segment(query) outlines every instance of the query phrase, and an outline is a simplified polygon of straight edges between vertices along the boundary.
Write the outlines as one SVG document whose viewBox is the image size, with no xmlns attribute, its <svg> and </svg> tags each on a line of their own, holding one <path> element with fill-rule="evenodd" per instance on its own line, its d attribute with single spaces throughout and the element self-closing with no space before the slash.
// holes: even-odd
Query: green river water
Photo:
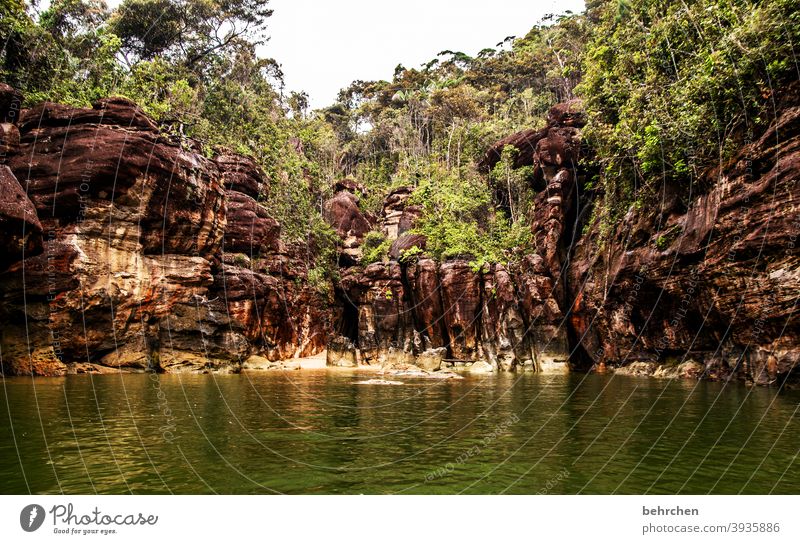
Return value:
<svg viewBox="0 0 800 544">
<path fill-rule="evenodd" d="M 238 375 L 119 375 L 0 379 L 0 494 L 52 493 L 299 494 L 409 494 L 742 493 L 800 493 L 800 413 L 800 391 L 781 391 L 730 384 L 574 374 L 565 376 L 504 374 L 447 381 L 398 378 L 404 385 L 364 385 L 356 382 L 376 378 L 375 374 L 323 370 L 286 373 L 250 373 Z"/>
</svg>

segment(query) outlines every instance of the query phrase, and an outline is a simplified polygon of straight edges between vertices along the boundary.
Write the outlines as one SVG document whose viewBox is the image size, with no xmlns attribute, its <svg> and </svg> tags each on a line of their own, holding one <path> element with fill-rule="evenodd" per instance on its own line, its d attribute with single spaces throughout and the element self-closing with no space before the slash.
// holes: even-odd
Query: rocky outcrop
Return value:
<svg viewBox="0 0 800 544">
<path fill-rule="evenodd" d="M 334 229 L 341 240 L 340 252 L 345 257 L 344 264 L 356 264 L 362 256 L 362 245 L 366 234 L 371 230 L 372 226 L 359 207 L 358 185 L 350 180 L 343 180 L 336 184 L 337 193 L 324 203 L 324 215 L 326 220 Z"/>
<path fill-rule="evenodd" d="M 27 195 L 7 166 L 0 165 L 0 231 L 3 235 L 0 239 L 0 270 L 6 269 L 9 265 L 27 256 L 34 256 L 42 251 L 42 227 L 35 209 Z"/>
<path fill-rule="evenodd" d="M 586 125 L 586 117 L 582 109 L 582 101 L 575 100 L 554 106 L 549 112 L 546 126 L 539 130 L 529 129 L 516 133 L 493 144 L 482 159 L 478 163 L 478 168 L 489 172 L 501 160 L 503 152 L 508 145 L 515 148 L 517 152 L 514 157 L 513 167 L 517 169 L 527 166 L 539 166 L 546 162 L 550 165 L 571 166 L 576 164 L 577 149 L 573 144 L 578 142 L 576 131 Z"/>
<path fill-rule="evenodd" d="M 273 361 L 311 356 L 324 350 L 330 333 L 332 321 L 332 302 L 327 294 L 321 293 L 308 283 L 308 269 L 314 263 L 305 261 L 307 248 L 299 246 L 284 247 L 281 243 L 279 252 L 257 258 L 250 262 L 239 262 L 232 265 L 225 265 L 215 278 L 212 294 L 225 302 L 228 314 L 233 320 L 233 332 L 244 337 L 246 346 Z"/>
<path fill-rule="evenodd" d="M 705 174 L 697 185 L 702 191 L 687 198 L 685 189 L 667 184 L 647 205 L 633 207 L 610 234 L 603 234 L 599 221 L 583 226 L 596 194 L 580 190 L 585 181 L 580 160 L 586 151 L 579 131 L 585 121 L 575 102 L 552 109 L 546 128 L 518 133 L 494 145 L 479 165 L 488 170 L 498 162 L 506 145 L 517 146 L 516 167 L 530 166 L 530 184 L 536 190 L 531 225 L 537 252 L 510 266 L 486 266 L 478 270 L 462 259 L 438 264 L 426 258 L 402 260 L 403 249 L 424 248 L 424 241 L 402 231 L 402 218 L 410 190 L 404 188 L 388 197 L 383 218 L 395 240 L 389 255 L 393 261 L 350 272 L 342 285 L 357 314 L 357 331 L 350 339 L 363 364 L 385 364 L 381 357 L 401 351 L 429 364 L 429 349 L 444 349 L 443 363 L 465 362 L 478 370 L 516 369 L 563 370 L 568 366 L 672 378 L 742 378 L 758 384 L 779 383 L 798 374 L 798 322 L 793 318 L 800 286 L 800 251 L 797 247 L 800 224 L 796 218 L 800 193 L 800 105 L 797 91 L 788 90 L 776 120 L 727 164 Z M 500 185 L 494 189 L 499 205 L 508 199 Z"/>
<path fill-rule="evenodd" d="M 395 189 L 385 198 L 381 216 L 382 230 L 388 239 L 394 241 L 401 237 L 414 227 L 415 222 L 421 213 L 421 207 L 418 205 L 413 205 L 409 204 L 409 200 L 414 191 L 413 187 L 406 186 Z"/>
<path fill-rule="evenodd" d="M 358 265 L 363 255 L 363 245 L 366 236 L 372 229 L 382 232 L 383 236 L 392 243 L 390 257 L 395 260 L 399 259 L 404 251 L 416 246 L 423 250 L 427 244 L 423 235 L 409 233 L 421 212 L 421 206 L 409 204 L 409 200 L 414 191 L 413 187 L 407 186 L 394 189 L 384 199 L 382 209 L 378 216 L 363 212 L 359 206 L 361 195 L 367 194 L 367 190 L 359 183 L 351 179 L 341 179 L 334 184 L 334 195 L 324 203 L 324 215 L 326 220 L 335 230 L 341 241 L 339 246 L 340 258 L 340 265 L 346 268 Z"/>
<path fill-rule="evenodd" d="M 415 364 L 427 370 L 437 370 L 445 361 L 448 365 L 469 366 L 481 361 L 502 370 L 523 369 L 545 371 L 563 371 L 566 359 L 565 346 L 554 343 L 553 332 L 546 325 L 541 329 L 520 304 L 520 294 L 510 273 L 500 264 L 477 269 L 464 259 L 440 263 L 424 258 L 407 264 L 395 262 L 373 264 L 362 271 L 355 269 L 342 279 L 342 288 L 347 301 L 357 309 L 355 335 L 349 342 L 352 353 L 347 360 L 357 360 L 361 365 L 386 366 L 392 356 L 405 364 Z M 538 310 L 542 304 L 529 299 L 529 306 Z"/>
<path fill-rule="evenodd" d="M 226 252 L 243 254 L 252 258 L 278 252 L 280 248 L 280 224 L 269 215 L 268 211 L 251 196 L 234 190 L 228 190 L 225 194 L 227 206 L 227 221 L 224 236 L 224 248 Z"/>
<path fill-rule="evenodd" d="M 421 210 L 409 202 L 414 188 L 401 186 L 386 197 L 380 222 L 387 238 L 393 241 L 389 254 L 391 261 L 349 271 L 341 282 L 343 295 L 356 311 L 349 314 L 356 325 L 340 325 L 340 330 L 354 331 L 351 340 L 358 353 L 355 359 L 366 365 L 385 365 L 389 353 L 404 353 L 428 366 L 434 366 L 430 350 L 444 350 L 441 359 L 447 363 L 496 370 L 524 369 L 553 372 L 566 372 L 569 362 L 568 330 L 565 317 L 569 308 L 564 281 L 564 273 L 572 227 L 581 143 L 577 126 L 582 123 L 581 115 L 572 111 L 575 105 L 567 105 L 553 109 L 548 126 L 534 136 L 525 133 L 511 138 L 529 143 L 529 152 L 520 153 L 534 168 L 532 182 L 544 188 L 536 194 L 532 227 L 538 252 L 509 268 L 499 264 L 481 267 L 461 258 L 439 264 L 424 257 L 426 237 L 409 232 Z M 491 167 L 494 152 L 508 142 L 490 149 L 484 162 Z M 403 253 L 414 247 L 418 248 L 412 258 L 406 258 Z"/>
<path fill-rule="evenodd" d="M 346 337 L 342 336 L 337 336 L 329 341 L 327 347 L 326 362 L 327 366 L 336 367 L 358 367 L 357 355 L 357 351 L 352 341 Z"/>
<path fill-rule="evenodd" d="M 75 109 L 49 103 L 22 113 L 20 152 L 8 161 L 17 178 L 24 181 L 44 230 L 44 250 L 37 262 L 16 263 L 4 274 L 2 290 L 9 323 L 27 323 L 35 333 L 30 347 L 13 342 L 13 331 L 4 338 L 4 367 L 14 373 L 27 373 L 28 360 L 34 352 L 54 369 L 67 370 L 67 363 L 101 364 L 106 366 L 143 367 L 161 364 L 151 358 L 160 348 L 162 327 L 166 330 L 177 305 L 204 297 L 212 280 L 212 256 L 219 252 L 225 223 L 224 195 L 215 164 L 162 138 L 152 123 L 134 104 L 120 100 L 100 101 L 93 109 Z"/>
<path fill-rule="evenodd" d="M 360 183 L 353 179 L 349 178 L 345 178 L 339 180 L 335 182 L 334 187 L 334 192 L 336 193 L 344 191 L 349 192 L 355 195 L 361 196 L 367 194 L 367 189 Z"/>
<path fill-rule="evenodd" d="M 299 248 L 287 248 L 280 242 L 280 227 L 257 200 L 268 193 L 263 176 L 249 158 L 227 155 L 211 161 L 193 149 L 193 144 L 163 137 L 155 123 L 134 104 L 124 99 L 107 99 L 86 110 L 48 103 L 24 112 L 19 119 L 19 146 L 0 173 L 0 189 L 4 195 L 0 218 L 3 229 L 0 286 L 3 368 L 4 373 L 48 375 L 105 369 L 195 371 L 228 369 L 236 372 L 251 355 L 275 360 L 316 353 L 324 348 L 330 320 L 325 314 L 328 301 L 305 283 L 308 253 Z"/>
<path fill-rule="evenodd" d="M 630 365 L 679 367 L 690 360 L 702 365 L 702 376 L 712 378 L 736 377 L 760 384 L 779 383 L 795 375 L 800 356 L 800 343 L 796 307 L 800 286 L 800 253 L 798 249 L 800 193 L 800 94 L 794 86 L 778 109 L 777 119 L 730 162 L 706 174 L 696 187 L 703 189 L 698 195 L 667 183 L 647 206 L 633 207 L 610 234 L 603 236 L 598 223 L 590 226 L 588 234 L 577 243 L 569 276 L 574 300 L 570 319 L 577 345 L 588 366 L 613 367 Z"/>
<path fill-rule="evenodd" d="M 399 372 L 447 373 L 445 369 L 457 365 L 481 373 L 503 370 L 566 371 L 569 367 L 671 378 L 740 378 L 764 385 L 798 377 L 798 325 L 794 318 L 800 285 L 797 208 L 800 197 L 800 104 L 793 90 L 779 105 L 777 118 L 725 165 L 702 176 L 696 193 L 666 183 L 646 205 L 633 207 L 611 232 L 585 220 L 599 195 L 587 190 L 581 159 L 587 151 L 579 133 L 586 119 L 575 102 L 554 107 L 543 129 L 520 132 L 493 145 L 479 165 L 486 171 L 495 167 L 507 145 L 516 146 L 515 166 L 527 168 L 534 196 L 531 225 L 536 251 L 510 264 L 478 265 L 462 257 L 439 263 L 425 257 L 426 239 L 412 230 L 421 210 L 413 203 L 413 187 L 399 187 L 387 195 L 379 217 L 366 216 L 358 207 L 365 188 L 352 179 L 339 180 L 324 207 L 325 217 L 341 237 L 340 280 L 334 290 L 318 289 L 308 279 L 316 260 L 313 242 L 287 244 L 265 205 L 270 183 L 252 160 L 229 152 L 210 160 L 193 143 L 164 136 L 154 122 L 132 102 L 114 97 L 83 109 L 48 103 L 21 112 L 18 92 L 0 86 L 0 343 L 4 374 L 56 375 L 72 372 L 143 371 L 236 371 L 246 368 L 287 368 L 273 362 L 316 354 L 327 347 L 329 366 L 388 366 Z M 391 241 L 388 261 L 359 267 L 363 238 L 375 228 Z M 498 206 L 511 201 L 504 186 L 493 187 Z"/>
<path fill-rule="evenodd" d="M 407 303 L 407 295 L 402 278 L 402 270 L 399 264 L 395 262 L 386 264 L 378 263 L 369 266 L 362 272 L 354 269 L 341 279 L 341 287 L 348 303 L 357 308 L 355 345 L 360 349 L 357 360 L 366 365 L 380 365 L 384 363 L 390 349 L 398 348 L 411 353 L 412 347 L 408 340 L 413 338 L 413 325 Z"/>
<path fill-rule="evenodd" d="M 427 247 L 427 238 L 425 235 L 408 233 L 410 234 L 403 234 L 392 242 L 389 252 L 389 257 L 394 260 L 398 260 L 402 258 L 407 258 L 411 256 L 406 253 L 410 251 L 423 252 Z"/>
<path fill-rule="evenodd" d="M 648 377 L 667 379 L 692 379 L 696 380 L 704 377 L 707 368 L 702 364 L 690 359 L 680 363 L 669 364 L 671 363 L 660 364 L 653 362 L 635 362 L 615 369 L 616 374 L 625 376 Z"/>
<path fill-rule="evenodd" d="M 259 167 L 252 158 L 235 154 L 224 154 L 216 158 L 216 162 L 220 169 L 225 189 L 243 194 L 257 200 L 269 197 L 269 187 Z"/>
</svg>

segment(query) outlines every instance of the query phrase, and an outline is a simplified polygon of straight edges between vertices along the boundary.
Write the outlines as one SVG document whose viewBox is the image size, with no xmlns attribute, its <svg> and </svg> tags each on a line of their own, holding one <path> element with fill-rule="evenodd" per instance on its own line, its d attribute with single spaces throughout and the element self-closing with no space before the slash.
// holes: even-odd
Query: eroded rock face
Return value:
<svg viewBox="0 0 800 544">
<path fill-rule="evenodd" d="M 420 213 L 419 208 L 408 204 L 414 188 L 402 186 L 388 195 L 384 203 L 381 223 L 388 238 L 394 241 L 390 250 L 391 262 L 351 271 L 341 284 L 350 304 L 357 308 L 357 327 L 339 327 L 358 331 L 352 339 L 364 364 L 383 364 L 389 349 L 411 355 L 431 367 L 430 350 L 445 349 L 444 360 L 481 369 L 507 370 L 522 369 L 552 372 L 567 372 L 570 358 L 566 315 L 569 308 L 564 274 L 572 232 L 570 217 L 574 211 L 581 143 L 578 127 L 584 122 L 574 103 L 554 108 L 546 129 L 521 133 L 494 145 L 483 162 L 488 169 L 499 159 L 504 146 L 516 143 L 522 147 L 516 158 L 533 167 L 533 183 L 542 188 L 536 196 L 532 226 L 539 252 L 508 268 L 498 264 L 477 269 L 472 263 L 460 259 L 437 263 L 424 257 L 418 260 L 402 258 L 403 252 L 413 247 L 425 250 L 425 236 L 408 233 Z"/>
<path fill-rule="evenodd" d="M 341 285 L 348 302 L 357 308 L 357 334 L 356 343 L 360 351 L 360 362 L 366 365 L 384 365 L 390 348 L 397 348 L 411 352 L 411 346 L 409 342 L 413 337 L 413 325 L 407 302 L 407 293 L 403 282 L 401 266 L 395 262 L 386 264 L 378 263 L 369 266 L 362 272 L 355 269 L 342 278 Z"/>
<path fill-rule="evenodd" d="M 361 211 L 358 204 L 360 198 L 354 193 L 344 187 L 325 203 L 324 208 L 325 219 L 335 230 L 342 241 L 341 253 L 349 258 L 352 263 L 358 262 L 362 255 L 361 247 L 365 236 L 371 229 L 371 224 Z"/>
<path fill-rule="evenodd" d="M 226 335 L 236 339 L 237 344 L 246 346 L 248 354 L 254 352 L 274 361 L 311 356 L 324 350 L 330 333 L 332 304 L 328 297 L 318 292 L 308 284 L 307 271 L 310 264 L 301 261 L 300 248 L 295 247 L 283 248 L 279 252 L 267 257 L 258 258 L 248 263 L 240 262 L 236 254 L 233 265 L 223 265 L 215 276 L 211 294 L 216 300 L 222 301 L 230 322 Z"/>
<path fill-rule="evenodd" d="M 635 374 L 696 379 L 734 377 L 768 385 L 795 375 L 800 356 L 795 304 L 800 288 L 799 220 L 800 105 L 795 98 L 781 102 L 777 120 L 730 163 L 704 176 L 702 192 L 687 199 L 682 188 L 666 186 L 652 206 L 631 210 L 607 238 L 596 223 L 577 233 L 580 193 L 583 116 L 575 102 L 553 108 L 546 128 L 518 133 L 492 146 L 480 165 L 489 170 L 508 144 L 518 147 L 517 166 L 529 166 L 535 195 L 531 225 L 537 251 L 512 264 L 477 267 L 463 258 L 440 263 L 424 257 L 425 237 L 410 233 L 420 209 L 410 204 L 413 187 L 401 187 L 388 195 L 379 218 L 365 217 L 357 203 L 365 189 L 353 180 L 341 180 L 324 210 L 342 239 L 343 265 L 336 300 L 309 284 L 309 270 L 316 266 L 312 243 L 287 244 L 263 203 L 269 194 L 268 182 L 251 159 L 231 154 L 208 160 L 189 142 L 172 141 L 134 104 L 121 98 L 107 99 L 86 110 L 48 103 L 20 113 L 18 93 L 0 86 L 0 279 L 0 341 L 4 374 L 58 375 L 71 372 L 240 370 L 244 367 L 273 368 L 272 362 L 319 353 L 328 344 L 329 365 L 366 365 L 437 371 L 461 363 L 478 372 L 520 369 L 563 372 L 576 363 Z M 358 267 L 361 242 L 371 229 L 381 229 L 392 242 L 389 262 Z M 507 198 L 502 187 L 494 188 L 499 205 Z M 419 248 L 410 258 L 403 252 Z"/>
<path fill-rule="evenodd" d="M 396 188 L 385 197 L 381 212 L 376 216 L 370 213 L 363 213 L 359 207 L 360 196 L 366 194 L 366 189 L 353 179 L 338 180 L 334 185 L 335 195 L 325 202 L 324 208 L 326 220 L 335 230 L 341 240 L 340 249 L 340 265 L 345 268 L 359 265 L 363 254 L 362 246 L 366 235 L 373 229 L 382 233 L 391 243 L 390 257 L 394 260 L 398 260 L 403 252 L 415 246 L 423 250 L 427 243 L 425 236 L 409 233 L 421 213 L 421 206 L 408 203 L 415 188 L 408 186 Z"/>
<path fill-rule="evenodd" d="M 268 198 L 269 188 L 260 169 L 252 158 L 234 154 L 224 154 L 215 159 L 221 172 L 223 182 L 226 190 L 238 192 L 248 196 L 256 200 Z"/>
<path fill-rule="evenodd" d="M 160 349 L 162 327 L 166 328 L 178 304 L 205 297 L 212 280 L 213 256 L 219 253 L 225 224 L 225 200 L 216 164 L 161 137 L 152 122 L 127 100 L 100 101 L 93 109 L 75 109 L 48 103 L 22 113 L 20 151 L 8 161 L 17 178 L 24 182 L 41 224 L 45 247 L 37 262 L 13 264 L 3 277 L 4 308 L 11 324 L 28 322 L 34 332 L 34 349 L 47 352 L 52 368 L 60 368 L 66 363 L 101 363 L 108 366 L 145 368 Z M 13 333 L 4 338 L 4 351 L 10 350 L 3 365 L 14 373 L 28 373 L 30 347 L 13 343 Z M 23 301 L 22 281 L 28 306 Z"/>
<path fill-rule="evenodd" d="M 444 310 L 443 317 L 450 341 L 449 348 L 453 358 L 470 361 L 478 359 L 480 331 L 478 325 L 478 320 L 481 310 L 481 287 L 479 275 L 473 270 L 468 262 L 460 260 L 442 263 L 439 270 L 439 283 L 441 287 L 442 303 Z"/>
<path fill-rule="evenodd" d="M 218 249 L 225 222 L 224 195 L 216 164 L 163 138 L 150 120 L 128 101 L 126 111 L 120 98 L 116 101 L 101 101 L 92 109 L 77 109 L 48 103 L 25 112 L 21 119 L 21 151 L 8 162 L 17 178 L 27 185 L 29 196 L 35 205 L 43 222 L 51 221 L 60 226 L 68 224 L 84 227 L 85 213 L 105 214 L 106 229 L 110 229 L 119 223 L 133 223 L 135 241 L 145 254 L 186 253 L 213 253 Z"/>
<path fill-rule="evenodd" d="M 778 109 L 779 115 L 766 132 L 742 150 L 732 162 L 707 174 L 699 185 L 709 189 L 685 202 L 683 188 L 667 186 L 652 206 L 629 212 L 608 239 L 603 239 L 596 224 L 577 245 L 569 276 L 574 296 L 571 324 L 589 363 L 612 366 L 640 363 L 679 365 L 693 359 L 703 370 L 700 374 L 714 379 L 733 375 L 759 384 L 776 383 L 794 373 L 800 358 L 799 326 L 794 311 L 800 287 L 800 253 L 797 246 L 800 224 L 797 213 L 800 202 L 800 111 L 796 93 Z"/>
<path fill-rule="evenodd" d="M 536 335 L 531 332 L 539 330 L 520 303 L 521 296 L 510 273 L 501 265 L 487 266 L 478 271 L 466 260 L 456 260 L 438 263 L 428 258 L 406 264 L 394 262 L 372 265 L 362 272 L 354 269 L 341 281 L 345 296 L 357 309 L 357 332 L 351 342 L 360 357 L 356 357 L 363 365 L 386 366 L 392 356 L 407 365 L 415 364 L 427 370 L 438 370 L 443 362 L 467 364 L 483 361 L 497 369 L 551 370 L 553 361 L 552 353 L 566 348 L 558 344 L 558 350 L 553 346 L 552 333 L 547 327 Z M 536 304 L 531 301 L 531 306 L 538 308 L 542 303 Z"/>
<path fill-rule="evenodd" d="M 435 262 L 425 258 L 403 262 L 402 251 L 425 242 L 404 231 L 405 219 L 410 188 L 402 188 L 386 198 L 382 223 L 393 242 L 390 262 L 349 272 L 342 289 L 356 310 L 357 330 L 350 339 L 367 364 L 385 364 L 380 358 L 401 359 L 409 354 L 433 368 L 429 350 L 444 349 L 443 362 L 465 361 L 479 371 L 524 368 L 563 373 L 571 364 L 603 370 L 622 367 L 624 373 L 691 379 L 736 377 L 760 384 L 779 383 L 797 373 L 800 354 L 795 306 L 800 288 L 800 265 L 798 205 L 800 198 L 800 105 L 796 89 L 780 104 L 776 121 L 727 165 L 706 174 L 698 185 L 703 191 L 687 199 L 683 188 L 665 185 L 657 202 L 631 210 L 608 237 L 603 237 L 597 224 L 579 232 L 580 216 L 588 217 L 578 190 L 585 182 L 579 161 L 585 151 L 579 131 L 586 121 L 576 102 L 552 108 L 546 128 L 518 133 L 494 145 L 480 164 L 488 171 L 499 161 L 505 145 L 517 146 L 516 167 L 531 166 L 531 182 L 536 193 L 531 226 L 538 251 L 509 266 L 486 266 L 477 271 L 466 261 Z M 494 188 L 499 205 L 508 200 L 502 187 Z"/>
<path fill-rule="evenodd" d="M 482 328 L 482 344 L 486 353 L 486 358 L 502 370 L 513 370 L 518 366 L 524 368 L 533 369 L 533 361 L 537 359 L 529 330 L 529 323 L 519 304 L 519 296 L 515 287 L 515 281 L 503 265 L 497 264 L 486 270 L 482 276 L 482 312 L 481 316 Z"/>
<path fill-rule="evenodd" d="M 4 373 L 49 375 L 107 369 L 189 371 L 229 369 L 236 372 L 251 355 L 275 360 L 314 354 L 324 348 L 330 320 L 325 314 L 328 302 L 306 284 L 309 253 L 280 243 L 280 227 L 257 200 L 268 193 L 262 175 L 250 159 L 229 155 L 211 161 L 189 147 L 162 136 L 155 124 L 135 104 L 123 99 L 107 99 L 86 110 L 47 103 L 21 114 L 19 148 L 0 169 L 3 271 L 0 278 L 3 368 Z"/>
<path fill-rule="evenodd" d="M 493 144 L 478 164 L 479 168 L 489 172 L 501 160 L 503 151 L 508 145 L 516 148 L 513 167 L 535 166 L 543 162 L 551 165 L 570 166 L 577 157 L 578 148 L 572 144 L 580 142 L 576 137 L 578 130 L 586 125 L 586 117 L 582 110 L 582 104 L 578 99 L 553 106 L 548 114 L 547 125 L 541 130 L 530 129 L 518 132 Z"/>
<path fill-rule="evenodd" d="M 396 241 L 414 227 L 415 222 L 421 213 L 421 207 L 418 205 L 413 205 L 409 204 L 409 200 L 414 191 L 413 187 L 401 187 L 392 191 L 385 199 L 381 216 L 382 230 L 389 240 Z"/>
<path fill-rule="evenodd" d="M 226 192 L 227 212 L 227 222 L 224 237 L 224 250 L 229 253 L 240 253 L 251 257 L 278 252 L 280 248 L 280 224 L 270 216 L 266 209 L 250 196 L 237 191 L 229 190 Z"/>
<path fill-rule="evenodd" d="M 421 259 L 407 265 L 406 275 L 412 310 L 414 314 L 414 323 L 424 342 L 423 348 L 428 349 L 432 347 L 443 347 L 448 345 L 450 336 L 443 318 L 444 312 L 438 263 L 430 259 Z"/>
<path fill-rule="evenodd" d="M 21 259 L 25 256 L 34 256 L 42 251 L 42 227 L 33 204 L 8 167 L 0 164 L 0 231 L 3 235 L 0 239 L 0 270 L 4 270 L 11 264 Z"/>
</svg>

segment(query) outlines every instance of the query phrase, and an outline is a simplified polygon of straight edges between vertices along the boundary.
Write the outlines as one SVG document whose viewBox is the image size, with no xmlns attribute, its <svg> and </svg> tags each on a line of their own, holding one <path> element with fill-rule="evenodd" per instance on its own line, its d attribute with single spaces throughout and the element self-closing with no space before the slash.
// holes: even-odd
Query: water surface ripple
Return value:
<svg viewBox="0 0 800 544">
<path fill-rule="evenodd" d="M 289 373 L 253 373 L 238 375 L 122 375 L 0 379 L 0 493 L 171 493 L 182 494 L 309 493 L 313 494 L 400 493 L 563 494 L 586 493 L 800 493 L 797 458 L 800 441 L 799 392 L 749 388 L 744 385 L 599 376 L 500 375 L 445 382 L 403 378 L 404 385 L 358 384 L 376 376 L 357 372 L 320 370 Z"/>
</svg>

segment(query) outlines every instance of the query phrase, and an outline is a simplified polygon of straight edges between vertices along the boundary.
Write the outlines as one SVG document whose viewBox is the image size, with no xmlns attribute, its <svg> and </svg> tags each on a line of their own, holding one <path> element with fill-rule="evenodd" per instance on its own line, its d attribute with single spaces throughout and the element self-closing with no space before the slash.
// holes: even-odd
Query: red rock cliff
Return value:
<svg viewBox="0 0 800 544">
<path fill-rule="evenodd" d="M 0 226 L 4 229 L 0 249 L 0 311 L 3 372 L 10 374 L 60 375 L 67 372 L 154 368 L 169 371 L 219 369 L 238 370 L 249 356 L 258 355 L 274 360 L 315 353 L 324 348 L 327 332 L 326 302 L 305 284 L 307 251 L 287 247 L 280 241 L 280 226 L 258 201 L 269 189 L 255 163 L 244 157 L 229 155 L 210 160 L 189 145 L 162 135 L 155 123 L 134 104 L 124 99 L 107 99 L 86 110 L 48 103 L 23 112 L 15 125 L 4 125 L 3 133 L 20 137 L 6 139 L 6 166 L 0 166 Z"/>
<path fill-rule="evenodd" d="M 692 195 L 686 187 L 663 186 L 652 206 L 631 209 L 608 237 L 602 237 L 597 224 L 577 243 L 569 273 L 573 306 L 570 319 L 580 353 L 592 364 L 624 366 L 634 363 L 656 363 L 674 367 L 691 362 L 694 374 L 714 378 L 735 377 L 761 384 L 776 383 L 794 373 L 800 360 L 800 344 L 796 305 L 800 294 L 800 213 L 800 94 L 794 85 L 778 103 L 774 120 L 727 164 L 706 173 L 696 186 L 703 192 Z"/>
</svg>

